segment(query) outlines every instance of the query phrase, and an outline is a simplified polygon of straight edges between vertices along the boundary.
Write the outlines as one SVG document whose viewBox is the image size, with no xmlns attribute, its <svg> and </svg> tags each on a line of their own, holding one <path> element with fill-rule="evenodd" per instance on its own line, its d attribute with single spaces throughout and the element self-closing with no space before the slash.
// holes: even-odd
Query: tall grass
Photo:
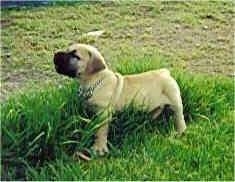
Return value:
<svg viewBox="0 0 235 182">
<path fill-rule="evenodd" d="M 59 88 L 55 87 L 51 87 L 41 91 L 30 91 L 26 93 L 22 93 L 15 97 L 8 100 L 1 109 L 2 133 L 2 161 L 4 169 L 2 175 L 3 176 L 11 176 L 14 180 L 14 177 L 23 177 L 25 168 L 31 166 L 41 166 L 47 161 L 53 160 L 59 156 L 64 157 L 69 154 L 73 155 L 73 151 L 82 149 L 90 145 L 91 140 L 91 136 L 99 126 L 100 120 L 98 120 L 103 118 L 98 117 L 87 119 L 90 114 L 89 108 L 84 109 L 83 102 L 83 98 L 79 98 L 77 95 L 78 84 L 74 81 L 68 83 L 64 83 L 64 86 Z M 11 173 L 13 169 L 15 174 L 5 174 L 6 171 Z"/>
<path fill-rule="evenodd" d="M 66 81 L 62 87 L 51 86 L 40 91 L 36 90 L 31 90 L 13 97 L 3 104 L 1 108 L 2 134 L 2 151 L 1 155 L 2 161 L 2 179 L 26 179 L 25 175 L 29 169 L 38 169 L 42 166 L 58 159 L 65 160 L 71 160 L 71 156 L 75 151 L 90 147 L 92 143 L 95 130 L 101 125 L 102 117 L 95 115 L 91 115 L 90 108 L 86 106 L 82 98 L 78 98 L 77 93 L 78 85 L 77 81 Z M 171 70 L 172 74 L 176 79 L 179 84 L 181 89 L 184 107 L 184 111 L 188 125 L 198 119 L 215 124 L 227 116 L 230 111 L 234 109 L 233 103 L 234 93 L 232 80 L 225 77 L 216 77 L 190 74 L 180 70 Z M 146 128 L 149 130 L 156 127 L 160 133 L 169 132 L 172 125 L 168 126 L 163 122 L 153 124 L 147 112 L 140 108 L 133 106 L 128 106 L 114 115 L 110 131 L 110 146 L 112 150 L 111 154 L 115 155 L 115 150 L 122 145 L 122 140 L 126 135 L 130 135 Z M 123 74 L 136 73 L 158 68 L 164 66 L 164 61 L 161 57 L 157 59 L 145 58 L 139 61 L 124 59 L 116 66 L 116 70 Z"/>
</svg>

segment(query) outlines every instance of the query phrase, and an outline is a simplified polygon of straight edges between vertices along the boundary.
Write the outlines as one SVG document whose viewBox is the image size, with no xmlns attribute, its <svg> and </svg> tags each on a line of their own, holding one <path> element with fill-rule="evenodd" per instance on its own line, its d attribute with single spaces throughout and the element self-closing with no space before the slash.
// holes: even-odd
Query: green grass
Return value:
<svg viewBox="0 0 235 182">
<path fill-rule="evenodd" d="M 234 72 L 233 53 L 233 33 L 234 3 L 230 1 L 170 2 L 163 1 L 127 2 L 120 2 L 56 4 L 52 6 L 34 8 L 2 9 L 1 16 L 2 29 L 1 66 L 1 95 L 4 99 L 1 106 L 2 143 L 1 154 L 1 179 L 56 180 L 195 180 L 234 180 L 234 80 L 223 75 L 230 75 Z M 114 115 L 110 132 L 109 141 L 110 155 L 103 157 L 92 156 L 93 160 L 89 162 L 74 160 L 72 156 L 74 152 L 83 148 L 90 148 L 95 130 L 100 124 L 101 116 L 92 116 L 92 112 L 76 94 L 78 86 L 76 82 L 57 74 L 54 69 L 52 60 L 54 52 L 66 48 L 72 42 L 88 43 L 97 46 L 112 69 L 124 74 L 137 73 L 153 69 L 165 67 L 170 69 L 172 74 L 177 80 L 181 88 L 185 115 L 188 127 L 186 133 L 180 137 L 175 134 L 171 116 L 168 122 L 163 121 L 164 115 L 160 116 L 159 121 L 153 121 L 142 107 L 129 106 Z M 83 35 L 94 30 L 105 30 L 104 34 L 98 38 Z"/>
<path fill-rule="evenodd" d="M 181 86 L 185 115 L 188 127 L 187 132 L 182 136 L 175 135 L 171 117 L 168 123 L 162 122 L 162 116 L 158 121 L 152 121 L 144 110 L 135 106 L 129 106 L 114 115 L 109 136 L 111 153 L 105 157 L 93 157 L 92 162 L 75 161 L 71 155 L 76 151 L 91 146 L 94 132 L 100 124 L 100 117 L 91 117 L 90 112 L 85 108 L 81 99 L 77 97 L 76 92 L 78 85 L 76 81 L 66 81 L 59 87 L 50 85 L 40 91 L 33 90 L 13 97 L 7 101 L 1 109 L 2 131 L 2 160 L 3 168 L 2 173 L 3 179 L 53 180 L 181 180 L 234 180 L 233 172 L 234 152 L 233 136 L 234 132 L 233 121 L 233 100 L 234 96 L 232 79 L 224 77 L 206 77 L 173 69 L 172 72 Z M 115 68 L 123 74 L 143 72 L 152 69 L 161 67 L 164 62 L 164 57 L 160 56 L 153 59 L 149 58 L 138 60 L 123 59 Z"/>
</svg>

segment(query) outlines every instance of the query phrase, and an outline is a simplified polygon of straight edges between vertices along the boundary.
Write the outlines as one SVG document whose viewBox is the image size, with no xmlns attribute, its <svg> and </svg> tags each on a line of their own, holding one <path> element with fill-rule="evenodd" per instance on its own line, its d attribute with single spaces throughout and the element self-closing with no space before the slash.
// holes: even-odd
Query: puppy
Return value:
<svg viewBox="0 0 235 182">
<path fill-rule="evenodd" d="M 67 51 L 55 53 L 54 58 L 55 69 L 60 74 L 66 75 L 73 78 L 77 78 L 79 81 L 83 92 L 86 96 L 88 103 L 97 106 L 98 110 L 103 112 L 107 121 L 103 122 L 104 124 L 98 129 L 93 147 L 93 149 L 102 155 L 108 151 L 107 145 L 108 123 L 111 119 L 111 114 L 110 110 L 120 110 L 127 104 L 133 101 L 138 104 L 145 104 L 155 119 L 162 111 L 165 105 L 169 105 L 176 115 L 175 122 L 176 129 L 178 133 L 182 133 L 186 128 L 183 112 L 183 109 L 179 86 L 167 69 L 162 69 L 150 71 L 138 74 L 123 76 L 118 73 L 115 73 L 108 68 L 103 57 L 97 49 L 89 45 L 83 44 L 74 44 L 69 47 Z"/>
</svg>

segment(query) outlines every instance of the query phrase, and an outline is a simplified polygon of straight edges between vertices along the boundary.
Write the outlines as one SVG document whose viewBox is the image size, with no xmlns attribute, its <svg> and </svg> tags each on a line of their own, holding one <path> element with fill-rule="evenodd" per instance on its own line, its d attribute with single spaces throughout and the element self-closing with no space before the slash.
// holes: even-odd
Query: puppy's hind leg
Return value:
<svg viewBox="0 0 235 182">
<path fill-rule="evenodd" d="M 169 83 L 168 81 L 168 88 L 165 89 L 165 93 L 168 97 L 170 101 L 170 107 L 174 112 L 176 117 L 175 120 L 175 124 L 177 132 L 181 134 L 182 133 L 183 133 L 186 128 L 186 124 L 184 119 L 183 110 L 183 106 L 181 97 L 180 92 L 179 86 L 178 85 L 174 79 L 171 79 Z"/>
<path fill-rule="evenodd" d="M 175 123 L 177 131 L 177 132 L 181 134 L 182 133 L 183 133 L 186 128 L 186 126 L 183 113 L 183 107 L 182 103 L 174 103 L 174 104 L 170 106 L 175 113 L 176 118 Z"/>
</svg>

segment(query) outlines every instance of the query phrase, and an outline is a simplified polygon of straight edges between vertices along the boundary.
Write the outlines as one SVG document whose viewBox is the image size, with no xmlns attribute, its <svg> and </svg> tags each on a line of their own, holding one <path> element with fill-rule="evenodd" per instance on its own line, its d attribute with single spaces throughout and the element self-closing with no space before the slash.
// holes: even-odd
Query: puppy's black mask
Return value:
<svg viewBox="0 0 235 182">
<path fill-rule="evenodd" d="M 77 65 L 78 64 L 74 63 L 80 59 L 76 54 L 75 56 L 74 51 L 68 53 L 64 52 L 58 52 L 54 54 L 54 62 L 56 71 L 60 74 L 62 74 L 73 78 L 76 77 L 77 69 Z"/>
</svg>

